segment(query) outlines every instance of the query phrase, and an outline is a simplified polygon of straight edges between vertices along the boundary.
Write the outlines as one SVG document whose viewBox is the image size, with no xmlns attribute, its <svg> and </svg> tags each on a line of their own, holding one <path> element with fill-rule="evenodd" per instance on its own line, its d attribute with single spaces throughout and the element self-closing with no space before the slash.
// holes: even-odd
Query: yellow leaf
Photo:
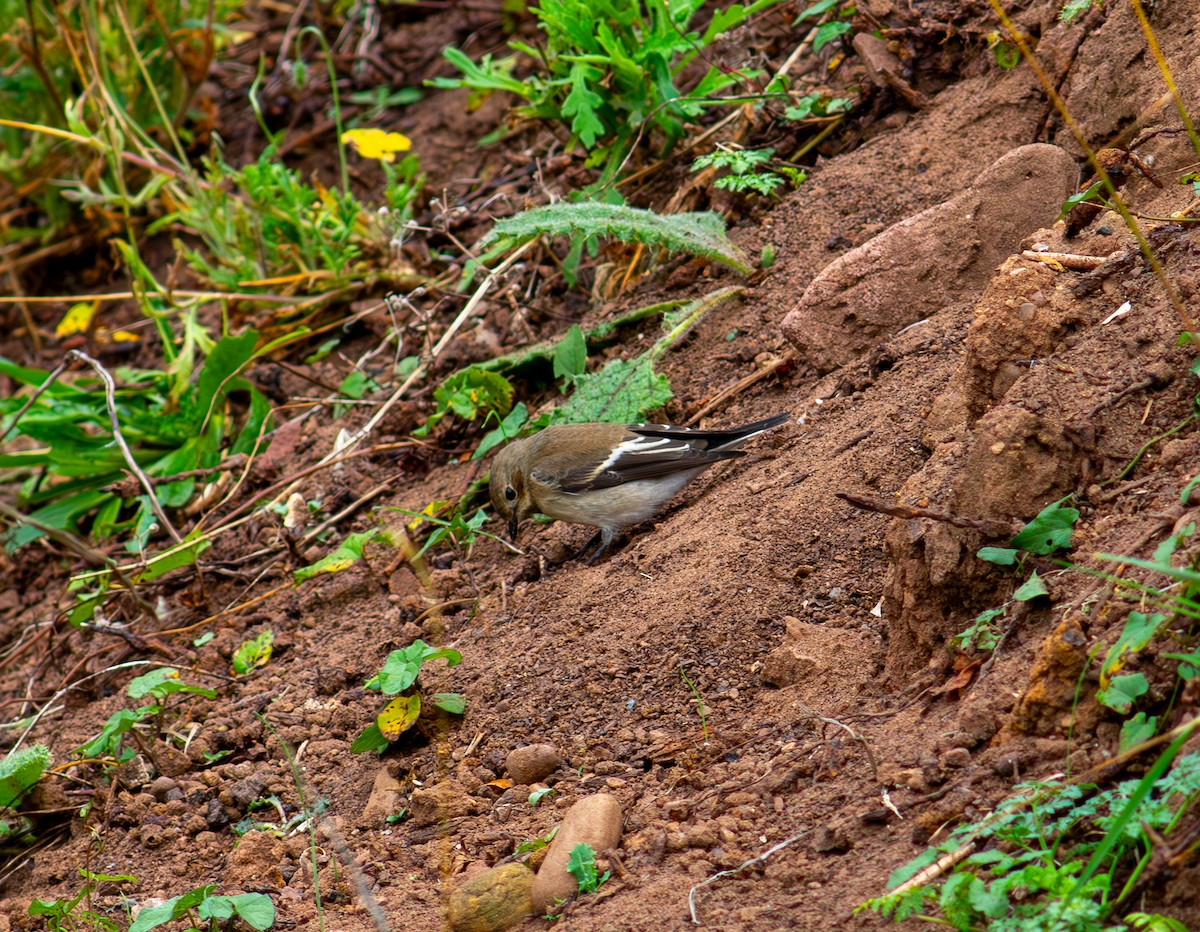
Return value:
<svg viewBox="0 0 1200 932">
<path fill-rule="evenodd" d="M 412 144 L 409 138 L 400 133 L 386 131 L 374 128 L 348 130 L 343 133 L 341 139 L 342 143 L 351 145 L 361 156 L 394 163 L 397 153 L 408 151 Z"/>
<path fill-rule="evenodd" d="M 98 302 L 82 302 L 74 305 L 68 310 L 56 328 L 56 336 L 60 338 L 74 334 L 84 332 L 88 329 L 99 306 Z"/>
<path fill-rule="evenodd" d="M 377 716 L 376 724 L 383 736 L 390 742 L 395 741 L 415 723 L 420 713 L 420 697 L 416 694 L 409 696 L 399 696 L 392 700 Z"/>
<path fill-rule="evenodd" d="M 141 338 L 138 334 L 124 330 L 118 330 L 111 333 L 111 339 L 113 343 L 132 342 L 138 342 Z"/>
</svg>

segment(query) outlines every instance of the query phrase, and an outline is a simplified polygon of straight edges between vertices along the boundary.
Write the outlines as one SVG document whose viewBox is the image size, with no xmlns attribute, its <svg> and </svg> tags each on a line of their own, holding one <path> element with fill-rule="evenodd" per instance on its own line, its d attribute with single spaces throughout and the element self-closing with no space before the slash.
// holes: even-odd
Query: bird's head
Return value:
<svg viewBox="0 0 1200 932">
<path fill-rule="evenodd" d="M 518 523 L 531 513 L 534 507 L 525 482 L 524 465 L 525 440 L 518 440 L 507 445 L 497 456 L 492 464 L 489 491 L 491 502 L 496 513 L 507 522 L 510 540 L 516 541 Z"/>
</svg>

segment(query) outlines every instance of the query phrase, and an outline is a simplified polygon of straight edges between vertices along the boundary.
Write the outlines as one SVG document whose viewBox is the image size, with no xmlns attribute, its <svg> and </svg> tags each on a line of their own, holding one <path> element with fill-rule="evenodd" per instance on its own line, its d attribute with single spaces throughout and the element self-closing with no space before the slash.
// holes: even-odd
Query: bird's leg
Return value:
<svg viewBox="0 0 1200 932">
<path fill-rule="evenodd" d="M 587 567 L 593 565 L 599 558 L 605 554 L 615 538 L 616 533 L 613 529 L 605 527 L 600 529 L 597 535 L 593 537 L 585 548 L 581 550 L 578 556 L 581 556 L 595 541 L 598 535 L 601 541 L 599 548 L 586 562 Z"/>
</svg>

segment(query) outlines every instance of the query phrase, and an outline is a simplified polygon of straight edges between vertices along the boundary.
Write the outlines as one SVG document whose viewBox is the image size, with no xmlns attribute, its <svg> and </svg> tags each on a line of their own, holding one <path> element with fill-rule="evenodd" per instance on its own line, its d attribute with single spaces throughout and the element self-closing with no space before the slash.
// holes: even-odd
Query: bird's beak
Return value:
<svg viewBox="0 0 1200 932">
<path fill-rule="evenodd" d="M 519 518 L 515 515 L 508 520 L 508 534 L 510 541 L 515 544 L 517 539 Z"/>
</svg>

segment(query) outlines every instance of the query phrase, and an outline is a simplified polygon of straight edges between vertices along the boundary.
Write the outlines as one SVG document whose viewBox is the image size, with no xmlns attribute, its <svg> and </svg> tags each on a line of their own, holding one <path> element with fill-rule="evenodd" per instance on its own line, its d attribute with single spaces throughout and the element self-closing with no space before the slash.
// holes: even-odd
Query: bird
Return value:
<svg viewBox="0 0 1200 932">
<path fill-rule="evenodd" d="M 619 532 L 653 516 L 698 474 L 716 462 L 745 455 L 738 446 L 790 419 L 790 414 L 782 413 L 739 427 L 718 430 L 694 429 L 666 424 L 632 424 L 588 423 L 550 426 L 533 435 L 510 442 L 498 453 L 491 469 L 489 492 L 494 511 L 507 522 L 509 537 L 515 541 L 521 520 L 538 512 L 555 519 L 599 528 L 600 547 L 587 562 L 590 566 L 608 550 Z M 594 537 L 577 556 L 581 556 L 593 545 Z"/>
</svg>

